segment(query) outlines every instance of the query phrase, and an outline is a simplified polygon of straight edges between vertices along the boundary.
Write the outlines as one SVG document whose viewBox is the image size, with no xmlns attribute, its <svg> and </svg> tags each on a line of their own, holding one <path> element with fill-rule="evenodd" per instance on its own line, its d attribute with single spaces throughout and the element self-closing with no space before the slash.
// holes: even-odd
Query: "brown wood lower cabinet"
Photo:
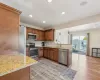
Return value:
<svg viewBox="0 0 100 80">
<path fill-rule="evenodd" d="M 28 68 L 24 68 L 22 69 L 11 73 L 0 77 L 0 80 L 30 80 L 30 67 L 26 67 Z"/>
<path fill-rule="evenodd" d="M 43 48 L 41 46 L 39 49 L 39 58 L 43 57 Z"/>
<path fill-rule="evenodd" d="M 58 62 L 58 48 L 44 48 L 44 53 L 43 54 L 44 58 L 45 58 Z"/>
<path fill-rule="evenodd" d="M 49 59 L 53 60 L 53 51 L 51 49 L 49 50 L 50 54 Z"/>
<path fill-rule="evenodd" d="M 54 51 L 54 56 L 53 57 L 54 61 L 58 62 L 58 56 L 59 52 L 58 49 L 54 49 L 53 53 Z"/>
<path fill-rule="evenodd" d="M 47 58 L 49 59 L 50 56 L 49 47 L 47 53 Z"/>
<path fill-rule="evenodd" d="M 58 61 L 59 57 L 59 49 L 58 48 L 54 48 L 46 47 L 44 48 L 43 49 L 43 57 L 51 60 L 56 62 L 60 62 Z M 67 54 L 66 58 L 67 56 L 67 66 L 70 66 L 72 63 L 72 51 L 68 49 L 66 53 Z"/>
<path fill-rule="evenodd" d="M 47 58 L 48 56 L 48 48 L 44 48 L 44 50 L 43 57 Z"/>
</svg>

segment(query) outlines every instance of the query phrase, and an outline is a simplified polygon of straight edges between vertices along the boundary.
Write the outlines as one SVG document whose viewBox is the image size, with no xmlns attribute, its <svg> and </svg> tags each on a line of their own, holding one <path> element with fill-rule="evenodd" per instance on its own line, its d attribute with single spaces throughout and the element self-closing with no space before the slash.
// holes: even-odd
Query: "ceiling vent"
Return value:
<svg viewBox="0 0 100 80">
<path fill-rule="evenodd" d="M 88 2 L 84 1 L 80 3 L 81 6 L 85 6 L 87 3 Z"/>
</svg>

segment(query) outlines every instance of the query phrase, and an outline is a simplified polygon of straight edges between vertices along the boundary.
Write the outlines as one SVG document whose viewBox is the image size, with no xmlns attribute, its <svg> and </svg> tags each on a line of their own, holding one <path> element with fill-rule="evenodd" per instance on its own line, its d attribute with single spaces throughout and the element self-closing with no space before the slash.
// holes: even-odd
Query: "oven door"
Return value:
<svg viewBox="0 0 100 80">
<path fill-rule="evenodd" d="M 38 57 L 38 48 L 30 48 L 30 56 L 33 57 Z"/>
</svg>

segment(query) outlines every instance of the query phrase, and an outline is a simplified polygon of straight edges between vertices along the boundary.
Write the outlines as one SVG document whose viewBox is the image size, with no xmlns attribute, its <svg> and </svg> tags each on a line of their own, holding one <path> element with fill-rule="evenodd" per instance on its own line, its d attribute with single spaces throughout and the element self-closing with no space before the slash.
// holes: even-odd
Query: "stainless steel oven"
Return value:
<svg viewBox="0 0 100 80">
<path fill-rule="evenodd" d="M 35 43 L 29 43 L 29 52 L 31 57 L 33 58 L 38 57 L 38 48 L 35 47 Z"/>
<path fill-rule="evenodd" d="M 28 33 L 28 39 L 35 40 L 37 39 L 37 35 L 32 33 Z"/>
<path fill-rule="evenodd" d="M 30 56 L 33 58 L 38 57 L 38 48 L 30 48 Z"/>
</svg>

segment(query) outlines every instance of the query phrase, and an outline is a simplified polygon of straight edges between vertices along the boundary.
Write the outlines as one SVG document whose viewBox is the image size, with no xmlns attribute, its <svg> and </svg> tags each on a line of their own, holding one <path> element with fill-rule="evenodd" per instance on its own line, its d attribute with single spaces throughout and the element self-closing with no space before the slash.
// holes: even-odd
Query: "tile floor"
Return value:
<svg viewBox="0 0 100 80">
<path fill-rule="evenodd" d="M 64 66 L 54 62 L 47 59 L 43 59 L 39 61 L 38 64 L 36 64 L 32 66 L 31 67 L 31 80 L 73 80 L 74 77 L 76 73 L 76 71 L 66 67 L 67 66 Z"/>
</svg>

